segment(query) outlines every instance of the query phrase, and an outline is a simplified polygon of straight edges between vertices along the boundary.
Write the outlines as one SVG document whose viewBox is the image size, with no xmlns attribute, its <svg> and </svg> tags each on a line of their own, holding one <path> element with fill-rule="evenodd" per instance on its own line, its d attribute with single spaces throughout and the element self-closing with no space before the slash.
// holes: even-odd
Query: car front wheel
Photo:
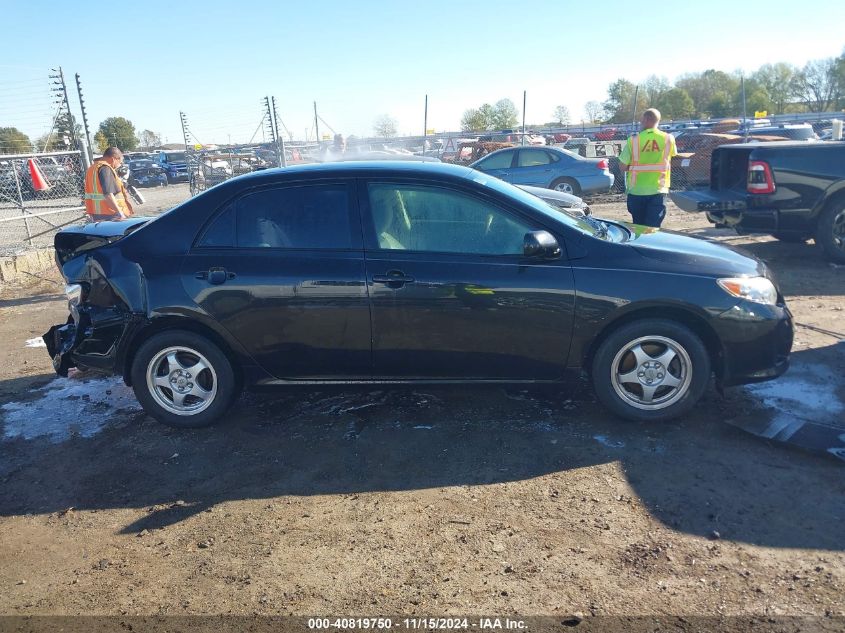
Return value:
<svg viewBox="0 0 845 633">
<path fill-rule="evenodd" d="M 677 417 L 689 411 L 701 397 L 706 389 L 711 375 L 710 356 L 700 338 L 688 328 L 676 322 L 662 319 L 643 319 L 623 326 L 612 332 L 602 343 L 595 354 L 592 365 L 592 379 L 596 394 L 606 407 L 621 417 L 636 421 L 661 421 Z"/>
<path fill-rule="evenodd" d="M 231 363 L 224 353 L 213 343 L 204 337 L 189 331 L 173 330 L 155 335 L 141 346 L 135 356 L 132 366 L 131 375 L 134 392 L 146 412 L 162 423 L 179 428 L 196 428 L 213 424 L 229 408 L 237 395 L 237 383 Z"/>
</svg>

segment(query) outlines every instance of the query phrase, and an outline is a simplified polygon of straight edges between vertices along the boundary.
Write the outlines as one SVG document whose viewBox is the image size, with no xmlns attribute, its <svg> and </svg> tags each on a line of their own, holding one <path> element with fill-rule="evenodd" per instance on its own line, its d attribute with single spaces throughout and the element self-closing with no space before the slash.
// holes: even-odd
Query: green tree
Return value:
<svg viewBox="0 0 845 633">
<path fill-rule="evenodd" d="M 751 76 L 768 94 L 771 104 L 771 114 L 781 114 L 794 97 L 794 81 L 797 70 L 794 66 L 786 63 L 764 64 Z"/>
<path fill-rule="evenodd" d="M 672 120 L 690 118 L 694 113 L 695 109 L 693 101 L 689 94 L 682 88 L 672 88 L 662 93 L 658 98 L 655 104 L 664 119 Z"/>
<path fill-rule="evenodd" d="M 381 115 L 375 120 L 373 128 L 377 136 L 386 138 L 395 137 L 397 134 L 397 124 L 396 120 L 386 114 Z"/>
<path fill-rule="evenodd" d="M 698 113 L 711 117 L 718 118 L 726 117 L 734 114 L 732 101 L 727 93 L 719 93 L 714 95 Z"/>
<path fill-rule="evenodd" d="M 506 98 L 500 100 L 493 106 L 492 129 L 509 129 L 518 126 L 518 111 L 515 105 L 511 100 Z"/>
<path fill-rule="evenodd" d="M 843 94 L 844 83 L 842 75 L 843 67 L 842 58 L 829 58 L 827 59 L 810 61 L 796 74 L 793 84 L 796 96 L 804 103 L 811 112 L 823 112 L 827 111 L 836 105 Z"/>
<path fill-rule="evenodd" d="M 640 88 L 640 93 L 644 95 L 645 100 L 649 107 L 657 107 L 656 105 L 660 100 L 662 96 L 672 88 L 667 79 L 654 75 L 650 75 L 643 83 Z"/>
<path fill-rule="evenodd" d="M 111 146 L 116 146 L 122 151 L 130 151 L 135 149 L 138 145 L 138 140 L 135 134 L 135 127 L 130 121 L 122 117 L 110 117 L 100 123 L 98 132 L 95 138 L 102 151 Z M 101 135 L 106 140 L 106 147 L 102 147 L 101 139 L 96 138 Z"/>
<path fill-rule="evenodd" d="M 95 133 L 94 141 L 100 154 L 102 154 L 111 144 L 106 136 L 101 130 Z"/>
<path fill-rule="evenodd" d="M 569 124 L 571 120 L 571 116 L 567 106 L 560 105 L 555 108 L 553 116 L 555 122 L 561 126 Z"/>
<path fill-rule="evenodd" d="M 472 108 L 465 111 L 464 112 L 461 118 L 461 130 L 467 132 L 473 132 L 486 130 L 484 118 L 479 110 L 480 109 Z"/>
<path fill-rule="evenodd" d="M 685 89 L 692 99 L 697 115 L 724 116 L 736 113 L 730 112 L 734 96 L 739 88 L 739 79 L 724 72 L 713 69 L 709 69 L 703 72 L 684 75 L 676 81 L 676 87 Z M 711 106 L 726 104 L 724 113 L 716 114 Z"/>
<path fill-rule="evenodd" d="M 603 105 L 607 120 L 606 122 L 619 123 L 630 122 L 637 114 L 642 112 L 648 105 L 644 91 L 638 91 L 636 86 L 631 82 L 623 78 L 611 84 L 608 89 L 608 98 Z M 637 103 L 634 104 L 635 93 L 637 97 Z"/>
<path fill-rule="evenodd" d="M 10 154 L 27 153 L 32 151 L 32 144 L 28 136 L 14 127 L 2 127 L 0 130 L 0 154 Z"/>
</svg>

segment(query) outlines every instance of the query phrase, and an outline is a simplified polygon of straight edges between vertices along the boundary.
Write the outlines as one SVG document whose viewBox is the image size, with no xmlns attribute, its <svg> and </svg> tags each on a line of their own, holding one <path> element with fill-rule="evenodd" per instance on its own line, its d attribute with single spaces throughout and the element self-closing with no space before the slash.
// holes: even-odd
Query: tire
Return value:
<svg viewBox="0 0 845 633">
<path fill-rule="evenodd" d="M 654 422 L 667 420 L 683 415 L 697 403 L 707 388 L 711 374 L 710 356 L 701 339 L 684 325 L 670 320 L 647 318 L 624 325 L 610 333 L 597 350 L 592 363 L 592 378 L 594 389 L 601 402 L 616 415 L 629 420 Z M 651 393 L 651 405 L 648 390 L 659 383 Z M 674 379 L 670 385 L 668 376 Z"/>
<path fill-rule="evenodd" d="M 824 209 L 819 217 L 816 229 L 815 242 L 822 247 L 828 259 L 837 263 L 845 263 L 845 200 L 839 198 Z"/>
<path fill-rule="evenodd" d="M 559 191 L 573 195 L 578 196 L 581 194 L 581 187 L 575 179 L 564 177 L 554 181 L 549 188 L 554 190 Z"/>
<path fill-rule="evenodd" d="M 772 236 L 776 238 L 776 239 L 785 243 L 805 243 L 811 237 L 804 235 L 799 234 L 781 233 L 773 233 Z"/>
<path fill-rule="evenodd" d="M 232 365 L 224 353 L 213 343 L 203 336 L 185 330 L 171 330 L 153 336 L 138 349 L 131 367 L 131 378 L 135 395 L 147 413 L 163 424 L 179 428 L 198 428 L 213 424 L 226 412 L 238 395 L 238 386 Z"/>
</svg>

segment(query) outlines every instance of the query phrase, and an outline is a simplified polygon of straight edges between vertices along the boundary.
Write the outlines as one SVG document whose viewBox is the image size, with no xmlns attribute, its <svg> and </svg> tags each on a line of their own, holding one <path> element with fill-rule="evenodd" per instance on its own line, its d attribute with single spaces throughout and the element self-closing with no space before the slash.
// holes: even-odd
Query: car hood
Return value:
<svg viewBox="0 0 845 633">
<path fill-rule="evenodd" d="M 672 231 L 624 223 L 623 225 L 630 231 L 631 236 L 627 244 L 643 257 L 668 263 L 685 268 L 692 274 L 748 276 L 770 276 L 768 269 L 763 262 L 748 252 L 707 239 L 689 236 Z"/>
</svg>

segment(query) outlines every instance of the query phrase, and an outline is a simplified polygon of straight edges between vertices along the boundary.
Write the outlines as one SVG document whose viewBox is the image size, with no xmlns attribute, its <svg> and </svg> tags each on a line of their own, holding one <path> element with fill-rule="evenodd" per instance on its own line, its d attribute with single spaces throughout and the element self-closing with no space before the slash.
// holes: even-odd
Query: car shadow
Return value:
<svg viewBox="0 0 845 633">
<path fill-rule="evenodd" d="M 565 487 L 568 473 L 602 464 L 618 464 L 634 494 L 653 517 L 675 530 L 706 537 L 718 530 L 721 537 L 759 545 L 845 550 L 845 500 L 841 464 L 835 460 L 785 448 L 750 435 L 721 421 L 741 410 L 752 416 L 756 410 L 744 390 L 730 390 L 725 399 L 710 390 L 695 411 L 681 421 L 659 424 L 634 424 L 613 418 L 595 402 L 586 382 L 578 382 L 565 391 L 487 387 L 453 387 L 382 390 L 295 390 L 278 394 L 245 394 L 223 424 L 208 429 L 181 430 L 164 427 L 138 411 L 113 412 L 107 426 L 88 437 L 73 435 L 58 443 L 46 438 L 7 437 L 0 444 L 0 516 L 61 513 L 69 510 L 133 509 L 145 514 L 120 530 L 124 534 L 169 526 L 223 502 L 288 496 L 341 495 L 385 491 L 409 491 L 458 486 L 488 486 L 548 477 L 549 494 L 560 504 L 571 498 Z M 57 409 L 55 415 L 74 415 L 68 410 Z M 92 396 L 90 412 L 100 405 Z"/>
<path fill-rule="evenodd" d="M 65 299 L 65 294 L 42 294 L 10 299 L 0 299 L 0 308 L 4 308 L 33 305 Z"/>
</svg>

